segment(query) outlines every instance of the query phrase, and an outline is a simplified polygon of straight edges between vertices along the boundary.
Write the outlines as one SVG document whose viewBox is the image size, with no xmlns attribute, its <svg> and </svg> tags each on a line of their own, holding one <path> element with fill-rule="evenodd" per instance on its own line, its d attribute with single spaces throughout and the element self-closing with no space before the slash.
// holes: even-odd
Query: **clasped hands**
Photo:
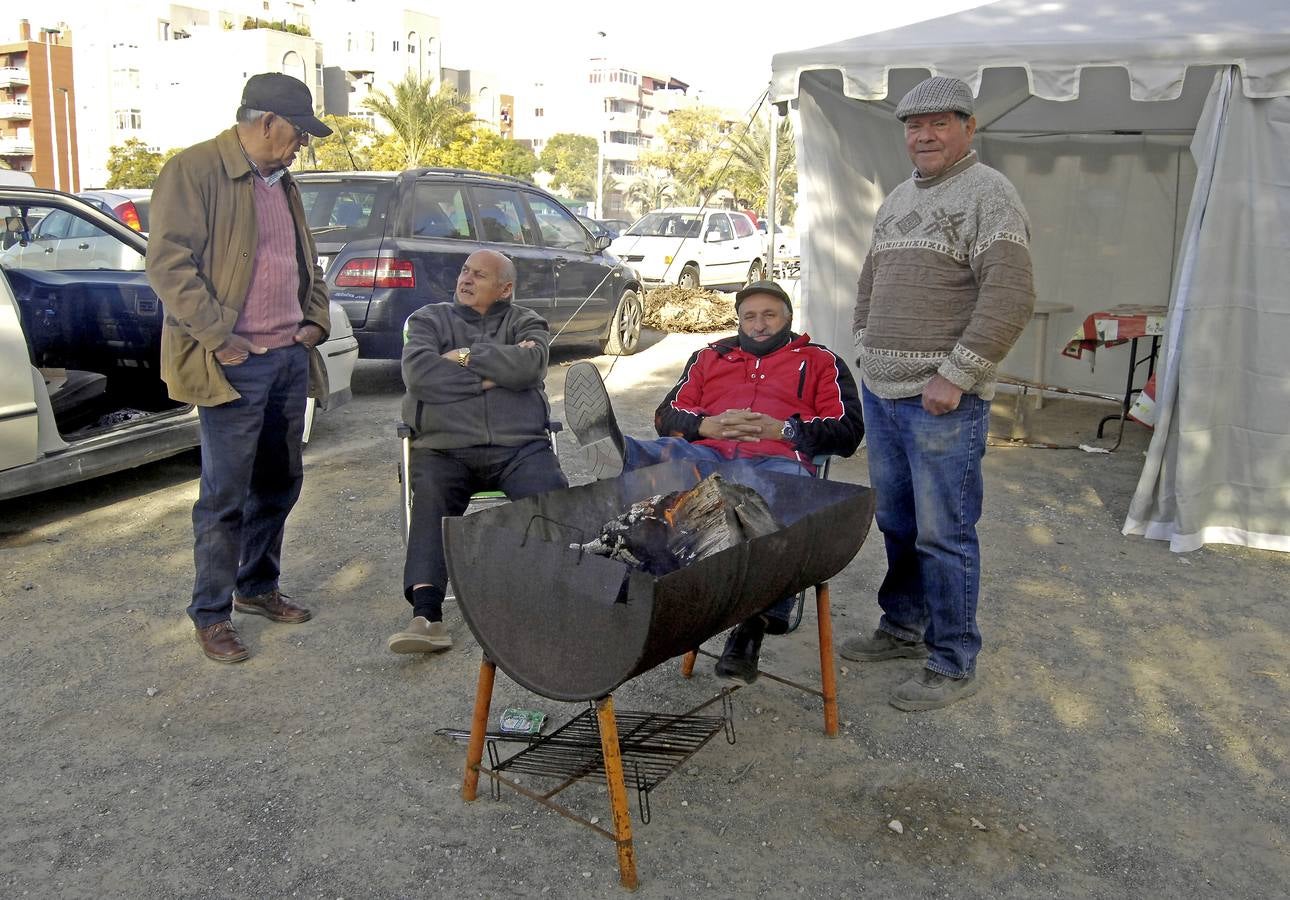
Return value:
<svg viewBox="0 0 1290 900">
<path fill-rule="evenodd" d="M 240 365 L 252 354 L 261 355 L 267 352 L 267 348 L 255 344 L 242 336 L 231 333 L 214 352 L 215 359 L 224 366 L 233 366 Z M 301 326 L 293 336 L 293 341 L 311 349 L 323 338 L 323 329 L 316 324 L 308 323 Z"/>
<path fill-rule="evenodd" d="M 703 418 L 699 427 L 699 433 L 702 438 L 734 440 L 741 442 L 750 442 L 762 440 L 782 440 L 783 421 L 767 415 L 746 409 L 736 409 Z"/>
</svg>

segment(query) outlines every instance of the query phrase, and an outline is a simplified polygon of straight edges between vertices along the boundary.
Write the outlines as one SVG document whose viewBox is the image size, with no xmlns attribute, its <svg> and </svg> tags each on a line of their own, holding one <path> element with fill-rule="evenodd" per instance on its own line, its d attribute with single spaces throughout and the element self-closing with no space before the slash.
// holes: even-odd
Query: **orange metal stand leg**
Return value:
<svg viewBox="0 0 1290 900">
<path fill-rule="evenodd" d="M 830 610 L 829 587 L 827 582 L 815 586 L 821 671 L 821 685 L 824 702 L 824 729 L 827 736 L 834 737 L 838 735 L 838 718 L 836 673 L 833 649 L 833 631 Z"/>
<path fill-rule="evenodd" d="M 462 787 L 462 798 L 468 802 L 476 799 L 479 776 L 478 767 L 481 763 L 490 710 L 496 667 L 485 655 L 481 662 L 465 770 Z"/>
<path fill-rule="evenodd" d="M 597 703 L 597 713 L 604 765 L 616 840 L 621 886 L 633 891 L 637 885 L 636 865 L 632 840 L 630 814 L 625 787 L 622 761 L 614 711 L 612 696 L 607 696 Z"/>
<path fill-rule="evenodd" d="M 691 678 L 695 663 L 697 659 L 698 651 L 693 650 L 688 652 L 683 656 L 681 666 L 681 673 L 684 678 Z"/>
</svg>

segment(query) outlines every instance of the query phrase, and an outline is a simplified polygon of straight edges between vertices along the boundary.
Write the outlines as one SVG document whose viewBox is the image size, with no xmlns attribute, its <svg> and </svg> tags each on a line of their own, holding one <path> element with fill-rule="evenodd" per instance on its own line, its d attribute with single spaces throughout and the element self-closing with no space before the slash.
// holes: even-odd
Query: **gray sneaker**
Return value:
<svg viewBox="0 0 1290 900">
<path fill-rule="evenodd" d="M 858 636 L 845 641 L 841 646 L 839 652 L 842 657 L 855 661 L 876 661 L 899 658 L 926 659 L 930 653 L 923 641 L 906 641 L 881 630 L 875 630 L 872 636 Z"/>
<path fill-rule="evenodd" d="M 592 474 L 597 479 L 613 478 L 622 473 L 624 461 L 624 440 L 617 425 L 609 397 L 596 367 L 589 362 L 579 362 L 570 366 L 566 374 L 564 398 L 565 417 L 578 442 Z"/>
<path fill-rule="evenodd" d="M 919 674 L 896 687 L 889 699 L 891 705 L 904 711 L 922 711 L 942 708 L 976 693 L 979 688 L 974 672 L 957 679 L 924 668 Z"/>
</svg>

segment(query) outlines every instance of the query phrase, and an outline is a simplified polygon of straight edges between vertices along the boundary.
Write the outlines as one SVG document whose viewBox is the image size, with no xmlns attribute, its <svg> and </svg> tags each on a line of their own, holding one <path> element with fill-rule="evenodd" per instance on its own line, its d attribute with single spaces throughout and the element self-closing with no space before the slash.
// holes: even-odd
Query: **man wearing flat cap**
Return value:
<svg viewBox="0 0 1290 900">
<path fill-rule="evenodd" d="M 851 456 L 866 433 L 854 380 L 844 362 L 828 349 L 792 331 L 792 306 L 788 294 L 774 281 L 758 281 L 736 293 L 737 334 L 706 346 L 690 356 L 678 381 L 655 411 L 656 440 L 641 441 L 621 434 L 598 370 L 589 362 L 570 366 L 565 381 L 565 416 L 597 477 L 614 477 L 621 472 L 670 460 L 693 461 L 702 478 L 725 460 L 745 460 L 756 470 L 808 476 L 815 474 L 812 458 L 819 455 Z M 717 676 L 749 684 L 757 677 L 760 648 L 764 634 L 785 634 L 794 600 L 791 596 L 734 628 L 716 665 Z"/>
<path fill-rule="evenodd" d="M 981 566 L 976 526 L 983 505 L 982 465 L 998 366 L 1030 319 L 1035 298 L 1029 249 L 1029 222 L 1016 191 L 1003 175 L 981 163 L 971 146 L 976 126 L 971 89 L 962 80 L 937 75 L 917 84 L 896 107 L 915 172 L 886 197 L 876 216 L 871 245 L 860 275 L 853 321 L 867 434 L 870 478 L 877 495 L 876 521 L 885 539 L 888 569 L 877 594 L 882 613 L 877 630 L 843 643 L 840 655 L 859 662 L 909 658 L 926 660 L 924 670 L 895 689 L 889 702 L 904 711 L 939 709 L 977 691 L 975 666 L 982 639 L 976 621 Z"/>
<path fill-rule="evenodd" d="M 328 297 L 298 191 L 287 170 L 310 136 L 326 136 L 332 132 L 315 116 L 311 94 L 305 83 L 281 73 L 264 73 L 247 80 L 234 126 L 212 139 L 185 149 L 165 165 L 154 186 L 146 267 L 148 277 L 164 308 L 160 367 L 171 398 L 199 408 L 202 466 L 199 496 L 193 510 L 196 576 L 188 612 L 205 656 L 220 662 L 239 662 L 250 654 L 230 619 L 233 610 L 288 624 L 304 623 L 312 614 L 279 592 L 280 558 L 285 521 L 300 493 L 302 477 L 301 447 L 307 396 L 326 399 L 323 363 L 315 347 L 329 331 Z"/>
</svg>

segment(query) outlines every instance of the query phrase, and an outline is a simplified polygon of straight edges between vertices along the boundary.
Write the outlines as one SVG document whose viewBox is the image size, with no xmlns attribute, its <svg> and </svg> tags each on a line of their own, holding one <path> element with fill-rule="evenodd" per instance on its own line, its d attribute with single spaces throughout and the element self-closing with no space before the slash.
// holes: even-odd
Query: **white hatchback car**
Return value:
<svg viewBox="0 0 1290 900">
<path fill-rule="evenodd" d="M 674 283 L 684 287 L 743 285 L 763 278 L 762 240 L 749 217 L 740 212 L 692 207 L 659 209 L 646 214 L 611 243 L 609 251 L 637 272 L 642 282 L 649 284 Z"/>
<path fill-rule="evenodd" d="M 146 239 L 111 216 L 70 195 L 44 189 L 0 186 L 0 371 L 0 501 L 125 469 L 182 452 L 200 444 L 196 408 L 170 400 L 158 371 L 163 310 L 144 273 Z M 350 377 L 359 352 L 346 315 L 335 302 L 331 303 L 332 335 L 318 348 L 327 367 L 330 407 L 346 402 L 350 396 Z M 60 255 L 61 244 L 48 253 L 41 234 L 49 235 L 49 243 L 73 240 L 68 256 Z M 314 416 L 313 400 L 306 414 L 306 440 Z"/>
</svg>

